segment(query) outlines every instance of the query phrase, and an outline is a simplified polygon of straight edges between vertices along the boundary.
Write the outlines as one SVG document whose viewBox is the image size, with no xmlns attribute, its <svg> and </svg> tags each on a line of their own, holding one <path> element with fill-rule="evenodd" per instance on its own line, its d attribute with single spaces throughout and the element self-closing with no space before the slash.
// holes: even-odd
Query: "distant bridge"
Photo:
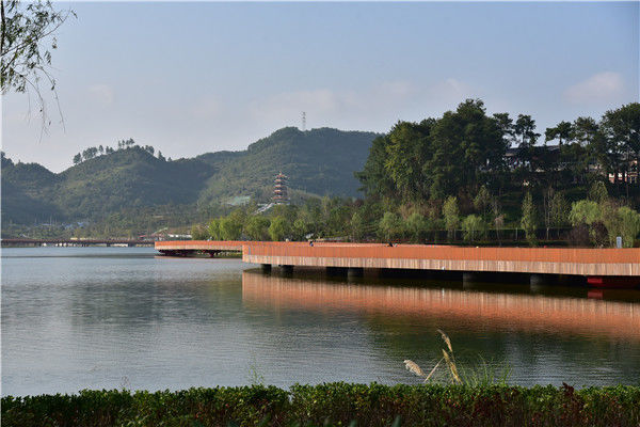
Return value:
<svg viewBox="0 0 640 427">
<path fill-rule="evenodd" d="M 128 247 L 143 246 L 153 246 L 155 241 L 141 240 L 117 239 L 38 239 L 16 238 L 0 239 L 1 247 L 43 246 L 74 247 L 103 246 L 107 247 L 114 246 L 124 246 Z"/>
<path fill-rule="evenodd" d="M 561 277 L 573 277 L 586 278 L 590 284 L 598 286 L 640 286 L 640 248 L 621 249 L 535 248 L 470 247 L 424 245 L 400 245 L 316 242 L 312 245 L 306 242 L 209 241 L 162 241 L 155 244 L 156 250 L 168 255 L 189 255 L 199 251 L 212 254 L 223 252 L 241 252 L 243 261 L 248 263 L 261 264 L 267 269 L 274 265 L 290 270 L 296 267 L 325 267 L 334 272 L 346 272 L 350 274 L 362 274 L 364 269 L 403 270 L 421 270 L 435 272 L 453 272 L 462 273 L 463 277 L 471 278 L 473 274 L 498 273 L 503 274 L 508 273 L 529 275 L 532 283 L 544 282 Z"/>
</svg>

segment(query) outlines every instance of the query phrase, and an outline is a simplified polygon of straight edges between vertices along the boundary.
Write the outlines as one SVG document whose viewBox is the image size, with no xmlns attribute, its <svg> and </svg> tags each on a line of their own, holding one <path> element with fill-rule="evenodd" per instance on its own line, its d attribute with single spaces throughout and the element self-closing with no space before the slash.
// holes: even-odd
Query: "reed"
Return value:
<svg viewBox="0 0 640 427">
<path fill-rule="evenodd" d="M 496 367 L 494 363 L 489 363 L 479 355 L 479 363 L 469 366 L 464 366 L 458 367 L 450 337 L 443 331 L 439 329 L 437 331 L 440 335 L 446 346 L 442 351 L 442 357 L 434 366 L 428 374 L 415 362 L 411 360 L 404 360 L 405 368 L 417 376 L 423 378 L 425 383 L 430 381 L 464 385 L 475 387 L 484 387 L 497 384 L 506 385 L 512 373 L 511 366 Z M 438 369 L 442 366 L 447 368 L 443 371 Z"/>
</svg>

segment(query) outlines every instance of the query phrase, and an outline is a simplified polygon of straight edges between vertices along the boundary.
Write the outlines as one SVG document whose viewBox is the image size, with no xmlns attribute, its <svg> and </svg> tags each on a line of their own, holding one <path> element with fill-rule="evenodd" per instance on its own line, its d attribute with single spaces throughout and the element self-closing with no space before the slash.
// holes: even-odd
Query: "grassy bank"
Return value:
<svg viewBox="0 0 640 427">
<path fill-rule="evenodd" d="M 84 391 L 74 395 L 43 395 L 31 397 L 3 397 L 1 412 L 3 426 L 249 426 L 259 425 L 290 426 L 349 425 L 368 426 L 640 426 L 640 386 L 601 387 L 575 390 L 571 387 L 531 387 L 494 386 L 481 388 L 458 386 L 426 385 L 415 386 L 403 385 L 388 386 L 376 384 L 364 385 L 334 383 L 313 386 L 297 385 L 288 390 L 262 386 L 228 388 L 220 387 L 207 389 L 201 388 L 174 392 Z"/>
</svg>

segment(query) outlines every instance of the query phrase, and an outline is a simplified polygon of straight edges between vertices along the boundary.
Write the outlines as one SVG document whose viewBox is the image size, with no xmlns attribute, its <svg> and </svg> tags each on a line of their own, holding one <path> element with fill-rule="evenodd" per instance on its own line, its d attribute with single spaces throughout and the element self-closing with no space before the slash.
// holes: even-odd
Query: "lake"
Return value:
<svg viewBox="0 0 640 427">
<path fill-rule="evenodd" d="M 152 390 L 241 385 L 259 382 L 287 387 L 295 383 L 347 382 L 420 383 L 404 366 L 402 361 L 408 358 L 429 369 L 437 362 L 444 346 L 437 329 L 449 334 L 459 364 L 470 366 L 482 359 L 498 370 L 511 367 L 510 383 L 525 385 L 541 384 L 606 385 L 640 383 L 640 291 L 594 290 L 583 288 L 532 287 L 527 284 L 463 284 L 459 282 L 437 282 L 419 278 L 331 277 L 320 271 L 296 271 L 290 277 L 275 269 L 268 275 L 238 259 L 174 258 L 158 256 L 152 248 L 7 248 L 2 250 L 2 396 L 73 392 L 83 389 L 123 388 Z"/>
</svg>

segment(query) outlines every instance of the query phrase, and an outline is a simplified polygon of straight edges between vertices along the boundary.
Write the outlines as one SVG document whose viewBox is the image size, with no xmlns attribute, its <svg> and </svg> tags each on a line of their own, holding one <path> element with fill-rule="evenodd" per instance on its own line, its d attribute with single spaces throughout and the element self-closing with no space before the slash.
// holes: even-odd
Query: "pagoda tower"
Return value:
<svg viewBox="0 0 640 427">
<path fill-rule="evenodd" d="M 283 204 L 288 204 L 289 202 L 287 183 L 288 177 L 280 172 L 275 178 L 273 194 L 273 203 L 278 205 Z"/>
</svg>

